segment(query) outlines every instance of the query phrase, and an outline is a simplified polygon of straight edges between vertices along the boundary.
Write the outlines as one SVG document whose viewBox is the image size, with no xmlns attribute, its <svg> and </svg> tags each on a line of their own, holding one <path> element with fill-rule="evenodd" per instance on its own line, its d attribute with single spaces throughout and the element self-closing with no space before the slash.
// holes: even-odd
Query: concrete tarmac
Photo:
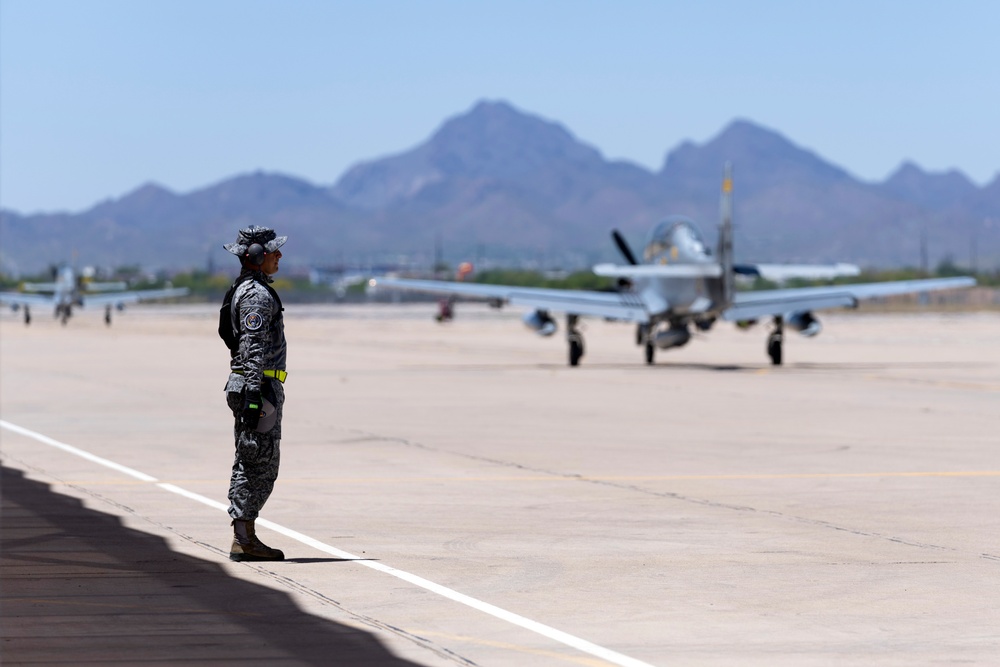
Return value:
<svg viewBox="0 0 1000 667">
<path fill-rule="evenodd" d="M 586 356 L 579 368 L 568 368 L 563 333 L 544 340 L 522 329 L 518 312 L 460 303 L 453 323 L 435 324 L 433 304 L 396 306 L 288 306 L 289 360 L 281 474 L 258 531 L 289 558 L 281 563 L 232 563 L 227 556 L 231 533 L 225 509 L 233 443 L 224 394 L 228 355 L 216 332 L 216 307 L 155 306 L 131 308 L 106 328 L 100 312 L 78 314 L 65 327 L 38 312 L 29 328 L 13 312 L 0 315 L 0 457 L 3 467 L 0 531 L 0 659 L 5 664 L 237 664 L 256 658 L 275 665 L 845 665 L 998 664 L 1000 657 L 1000 322 L 999 314 L 829 314 L 817 339 L 786 335 L 785 367 L 771 368 L 764 353 L 766 326 L 740 332 L 725 324 L 646 366 L 630 325 L 585 320 Z"/>
</svg>

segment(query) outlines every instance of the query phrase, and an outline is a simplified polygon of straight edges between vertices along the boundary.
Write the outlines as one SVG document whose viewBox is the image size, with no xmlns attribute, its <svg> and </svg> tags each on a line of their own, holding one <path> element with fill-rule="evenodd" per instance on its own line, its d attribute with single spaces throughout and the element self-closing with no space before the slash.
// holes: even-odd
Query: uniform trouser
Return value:
<svg viewBox="0 0 1000 667">
<path fill-rule="evenodd" d="M 264 433 L 243 427 L 241 420 L 243 394 L 238 392 L 228 392 L 227 401 L 234 414 L 235 457 L 228 497 L 231 503 L 228 511 L 231 518 L 248 521 L 255 520 L 271 493 L 278 474 L 280 455 L 280 442 L 284 395 L 282 383 L 265 377 L 263 382 L 270 382 L 273 389 L 277 415 L 274 427 Z"/>
</svg>

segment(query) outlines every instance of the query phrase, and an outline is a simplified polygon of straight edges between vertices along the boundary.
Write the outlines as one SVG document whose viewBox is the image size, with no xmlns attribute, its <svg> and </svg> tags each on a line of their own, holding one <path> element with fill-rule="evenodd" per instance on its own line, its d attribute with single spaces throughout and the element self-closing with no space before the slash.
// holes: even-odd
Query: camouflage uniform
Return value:
<svg viewBox="0 0 1000 667">
<path fill-rule="evenodd" d="M 286 346 L 281 305 L 264 285 L 268 278 L 255 270 L 253 277 L 241 283 L 233 294 L 232 321 L 234 331 L 238 332 L 239 347 L 231 357 L 231 373 L 226 386 L 227 401 L 235 417 L 234 429 L 236 452 L 228 498 L 232 502 L 228 512 L 232 518 L 249 521 L 255 520 L 271 492 L 278 474 L 284 391 L 281 381 L 263 375 L 264 370 L 286 370 Z M 275 425 L 265 433 L 246 427 L 240 418 L 244 391 L 258 392 L 275 406 L 277 415 Z"/>
</svg>

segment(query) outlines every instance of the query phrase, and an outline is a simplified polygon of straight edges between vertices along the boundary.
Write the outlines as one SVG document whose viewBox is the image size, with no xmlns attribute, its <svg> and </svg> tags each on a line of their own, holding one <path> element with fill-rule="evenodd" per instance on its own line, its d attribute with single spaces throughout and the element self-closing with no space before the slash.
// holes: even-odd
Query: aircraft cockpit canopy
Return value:
<svg viewBox="0 0 1000 667">
<path fill-rule="evenodd" d="M 655 226 L 650 233 L 644 250 L 644 260 L 648 263 L 668 263 L 683 259 L 687 260 L 702 259 L 711 254 L 708 249 L 695 223 L 689 218 L 682 216 L 670 216 Z"/>
</svg>

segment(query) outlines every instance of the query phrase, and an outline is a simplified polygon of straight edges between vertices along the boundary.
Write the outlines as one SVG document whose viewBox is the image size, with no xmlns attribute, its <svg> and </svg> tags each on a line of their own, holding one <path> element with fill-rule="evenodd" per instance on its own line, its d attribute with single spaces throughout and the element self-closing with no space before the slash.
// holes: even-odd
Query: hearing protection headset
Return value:
<svg viewBox="0 0 1000 667">
<path fill-rule="evenodd" d="M 257 266 L 261 266 L 267 253 L 263 245 L 256 243 L 252 243 L 247 249 L 244 255 L 248 263 Z"/>
</svg>

